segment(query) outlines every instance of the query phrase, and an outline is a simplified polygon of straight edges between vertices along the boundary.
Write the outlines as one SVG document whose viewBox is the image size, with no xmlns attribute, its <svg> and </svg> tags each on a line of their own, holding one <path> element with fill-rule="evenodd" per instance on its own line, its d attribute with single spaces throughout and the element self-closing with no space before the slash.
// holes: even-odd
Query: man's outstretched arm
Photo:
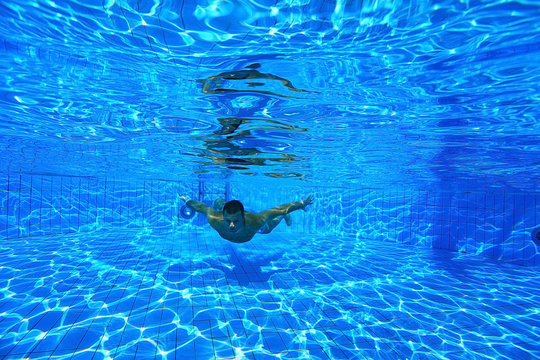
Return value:
<svg viewBox="0 0 540 360">
<path fill-rule="evenodd" d="M 211 209 L 212 211 L 213 209 L 202 202 L 194 200 L 190 200 L 186 197 L 182 195 L 178 194 L 181 199 L 189 206 L 193 208 L 195 211 L 208 215 Z"/>
<path fill-rule="evenodd" d="M 298 202 L 293 202 L 280 205 L 268 210 L 262 212 L 258 214 L 265 222 L 279 216 L 285 215 L 300 209 L 304 210 L 309 205 L 313 203 L 313 197 L 314 196 L 310 195 L 303 200 Z"/>
</svg>

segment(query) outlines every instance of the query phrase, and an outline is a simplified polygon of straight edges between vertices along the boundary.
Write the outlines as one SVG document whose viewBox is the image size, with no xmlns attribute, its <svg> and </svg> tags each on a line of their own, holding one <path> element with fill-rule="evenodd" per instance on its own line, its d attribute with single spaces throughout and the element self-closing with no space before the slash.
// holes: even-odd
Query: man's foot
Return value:
<svg viewBox="0 0 540 360">
<path fill-rule="evenodd" d="M 214 210 L 220 212 L 222 211 L 224 206 L 226 202 L 224 199 L 220 198 L 216 198 L 213 202 L 212 206 Z"/>
<path fill-rule="evenodd" d="M 286 214 L 284 217 L 285 221 L 287 225 L 287 226 L 291 226 L 292 224 L 292 219 L 290 214 Z"/>
</svg>

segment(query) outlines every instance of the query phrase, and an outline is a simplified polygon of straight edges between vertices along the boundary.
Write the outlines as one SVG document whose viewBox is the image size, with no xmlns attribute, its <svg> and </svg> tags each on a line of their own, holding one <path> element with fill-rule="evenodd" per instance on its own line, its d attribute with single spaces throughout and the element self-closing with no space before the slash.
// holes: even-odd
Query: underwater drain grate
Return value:
<svg viewBox="0 0 540 360">
<path fill-rule="evenodd" d="M 534 229 L 532 233 L 531 232 L 531 237 L 534 242 L 538 245 L 540 245 L 540 227 L 539 227 L 535 229 Z"/>
</svg>

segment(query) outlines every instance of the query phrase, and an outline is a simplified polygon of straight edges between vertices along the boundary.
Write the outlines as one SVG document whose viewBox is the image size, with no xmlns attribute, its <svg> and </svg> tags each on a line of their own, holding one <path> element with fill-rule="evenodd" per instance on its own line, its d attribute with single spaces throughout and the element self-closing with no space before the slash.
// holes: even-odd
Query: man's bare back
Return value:
<svg viewBox="0 0 540 360">
<path fill-rule="evenodd" d="M 210 225 L 218 232 L 221 237 L 232 242 L 239 243 L 243 243 L 251 240 L 264 226 L 265 228 L 263 233 L 268 233 L 272 231 L 282 219 L 287 217 L 292 212 L 300 209 L 304 209 L 313 202 L 313 195 L 307 197 L 302 201 L 283 204 L 256 214 L 244 211 L 243 205 L 238 200 L 233 200 L 226 203 L 222 211 L 218 211 L 199 201 L 189 200 L 185 196 L 179 195 L 185 203 L 206 216 Z"/>
</svg>

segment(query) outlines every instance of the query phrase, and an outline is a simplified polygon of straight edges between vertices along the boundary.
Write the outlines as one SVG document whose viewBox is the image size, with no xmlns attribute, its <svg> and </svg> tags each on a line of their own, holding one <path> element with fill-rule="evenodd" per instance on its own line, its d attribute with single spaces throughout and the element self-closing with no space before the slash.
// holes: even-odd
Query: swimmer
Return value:
<svg viewBox="0 0 540 360">
<path fill-rule="evenodd" d="M 284 219 L 289 227 L 291 223 L 290 213 L 297 210 L 301 209 L 305 211 L 307 206 L 313 203 L 313 197 L 311 194 L 303 200 L 298 202 L 293 202 L 277 206 L 271 209 L 256 214 L 249 212 L 245 212 L 242 203 L 236 199 L 225 203 L 221 211 L 215 209 L 220 209 L 219 198 L 214 201 L 213 207 L 208 206 L 202 202 L 194 200 L 190 200 L 186 197 L 179 194 L 180 197 L 185 203 L 206 216 L 211 227 L 215 229 L 222 238 L 235 243 L 242 243 L 250 241 L 256 233 L 268 234 Z"/>
</svg>

